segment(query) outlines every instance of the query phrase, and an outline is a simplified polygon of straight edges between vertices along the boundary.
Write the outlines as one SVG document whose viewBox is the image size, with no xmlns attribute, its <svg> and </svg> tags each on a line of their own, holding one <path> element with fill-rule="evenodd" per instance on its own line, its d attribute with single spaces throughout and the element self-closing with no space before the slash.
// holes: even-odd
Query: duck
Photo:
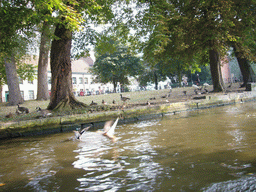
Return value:
<svg viewBox="0 0 256 192">
<path fill-rule="evenodd" d="M 154 97 L 150 98 L 148 99 L 150 100 L 156 100 L 156 98 Z"/>
<path fill-rule="evenodd" d="M 41 113 L 42 117 L 47 117 L 52 115 L 52 113 L 48 110 L 43 110 L 39 107 L 36 107 L 36 111 Z"/>
<path fill-rule="evenodd" d="M 162 98 L 166 98 L 170 97 L 170 94 L 166 94 L 166 95 L 160 97 Z"/>
<path fill-rule="evenodd" d="M 123 101 L 124 102 L 128 100 L 129 100 L 131 99 L 127 97 L 123 97 L 122 94 L 120 94 L 122 102 Z"/>
<path fill-rule="evenodd" d="M 102 102 L 102 104 L 105 105 L 107 104 L 107 101 L 106 103 L 103 99 Z"/>
<path fill-rule="evenodd" d="M 11 112 L 4 117 L 9 118 L 13 117 L 13 115 Z"/>
<path fill-rule="evenodd" d="M 116 101 L 113 99 L 112 103 L 115 104 L 116 104 Z"/>
<path fill-rule="evenodd" d="M 29 113 L 29 109 L 25 107 L 20 107 L 18 103 L 17 105 L 18 107 L 17 111 L 23 113 Z"/>
<path fill-rule="evenodd" d="M 77 130 L 72 131 L 75 133 L 75 138 L 79 140 L 81 140 L 81 136 L 93 126 L 91 125 L 81 130 L 77 129 L 79 130 Z"/>
<path fill-rule="evenodd" d="M 92 101 L 90 105 L 90 106 L 97 105 L 97 103 L 95 103 L 92 99 Z"/>
</svg>

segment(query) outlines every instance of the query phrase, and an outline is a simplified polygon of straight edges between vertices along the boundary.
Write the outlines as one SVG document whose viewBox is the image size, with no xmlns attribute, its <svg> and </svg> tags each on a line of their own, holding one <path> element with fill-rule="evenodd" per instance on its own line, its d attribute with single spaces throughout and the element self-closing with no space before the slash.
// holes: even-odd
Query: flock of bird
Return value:
<svg viewBox="0 0 256 192">
<path fill-rule="evenodd" d="M 206 87 L 210 85 L 206 83 L 205 83 L 201 86 L 199 86 L 194 84 L 191 86 L 195 88 L 194 91 L 196 95 L 208 93 L 208 91 Z M 51 111 L 44 109 L 39 108 L 41 107 L 37 107 L 36 110 L 39 114 L 40 112 L 40 117 L 48 117 L 52 115 Z M 25 114 L 29 113 L 29 109 L 25 107 L 19 106 L 19 103 L 17 106 L 16 113 L 17 115 L 27 113 Z M 123 109 L 126 105 L 126 102 L 130 100 L 130 98 L 129 97 L 125 97 L 121 94 L 120 93 L 120 98 L 123 103 Z M 166 102 L 170 102 L 168 100 L 169 97 L 171 97 L 172 90 L 171 88 L 169 93 L 162 96 L 161 97 L 162 99 L 166 99 Z M 97 103 L 92 100 L 92 101 L 90 104 L 90 106 L 95 106 L 99 104 Z M 10 113 L 5 116 L 6 118 L 10 118 L 13 117 L 14 114 Z M 107 105 L 107 103 L 103 98 L 102 103 L 102 105 Z M 151 100 L 156 100 L 156 97 L 152 97 L 148 99 Z M 187 95 L 187 91 L 183 91 L 183 95 Z M 116 104 L 116 102 L 113 98 L 112 104 Z M 148 101 L 147 100 L 146 105 L 150 105 L 150 102 Z"/>
<path fill-rule="evenodd" d="M 117 140 L 116 136 L 114 135 L 115 129 L 119 120 L 119 116 L 115 121 L 107 121 L 104 126 L 103 131 L 96 131 L 99 133 L 104 136 L 108 137 L 110 139 L 114 142 Z M 79 140 L 83 140 L 86 132 L 87 131 L 92 127 L 92 125 L 80 130 L 76 130 L 74 131 L 75 135 L 75 138 Z M 196 89 L 194 90 L 195 94 L 201 94 L 202 89 L 203 90 L 207 93 L 208 93 L 208 90 L 205 88 L 209 85 L 205 83 L 204 85 L 200 87 L 196 85 L 191 85 Z M 40 113 L 41 115 L 41 117 L 47 117 L 52 115 L 51 111 L 44 109 L 44 110 L 39 107 L 36 107 L 36 111 Z M 28 108 L 19 106 L 19 104 L 17 105 L 16 114 L 30 113 Z M 126 102 L 131 99 L 128 97 L 124 97 L 121 93 L 120 96 L 121 101 L 125 103 Z M 160 97 L 164 99 L 166 99 L 171 96 L 171 92 L 173 91 L 169 90 L 171 91 L 167 94 L 163 96 Z M 9 118 L 13 116 L 12 112 L 5 116 L 8 118 Z M 93 100 L 90 105 L 91 106 L 98 105 Z M 103 100 L 102 99 L 102 104 L 104 105 L 108 104 Z M 152 100 L 154 100 L 157 98 L 153 97 L 148 99 Z M 187 91 L 183 91 L 183 94 L 186 95 L 187 93 Z M 111 103 L 116 104 L 116 102 L 114 99 Z M 146 105 L 150 105 L 150 103 L 151 102 L 147 101 Z"/>
</svg>

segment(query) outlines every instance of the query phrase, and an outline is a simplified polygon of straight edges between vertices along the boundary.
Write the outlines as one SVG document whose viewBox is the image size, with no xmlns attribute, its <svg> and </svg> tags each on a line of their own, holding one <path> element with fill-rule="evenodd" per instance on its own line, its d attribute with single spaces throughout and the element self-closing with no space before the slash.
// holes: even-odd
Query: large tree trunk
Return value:
<svg viewBox="0 0 256 192">
<path fill-rule="evenodd" d="M 243 58 L 243 54 L 239 51 L 238 52 L 238 48 L 234 45 L 233 46 L 234 52 L 238 62 L 243 78 L 243 85 L 242 83 L 241 87 L 245 87 L 248 82 L 255 82 L 256 78 L 255 74 L 248 60 L 244 57 Z"/>
<path fill-rule="evenodd" d="M 117 91 L 116 92 L 117 82 L 115 78 L 113 80 L 113 85 L 114 89 L 113 92 L 116 93 Z"/>
<path fill-rule="evenodd" d="M 47 70 L 48 64 L 48 56 L 50 48 L 50 40 L 51 40 L 49 36 L 50 25 L 46 22 L 43 23 L 41 38 L 40 49 L 40 51 L 38 65 L 38 85 L 37 96 L 37 100 L 45 100 L 49 99 L 48 82 Z"/>
<path fill-rule="evenodd" d="M 72 34 L 70 30 L 65 28 L 62 24 L 57 24 L 55 31 L 55 36 L 58 38 L 53 40 L 51 48 L 51 54 L 50 58 L 51 58 L 50 64 L 51 64 L 52 82 L 50 102 L 48 108 L 48 109 L 53 110 L 74 109 L 79 108 L 87 106 L 86 105 L 78 101 L 75 97 L 72 91 L 72 83 L 71 58 L 70 60 L 71 55 L 70 50 L 71 52 L 71 44 Z"/>
<path fill-rule="evenodd" d="M 158 90 L 158 77 L 155 71 L 154 72 L 154 78 L 155 86 L 155 90 Z"/>
<path fill-rule="evenodd" d="M 0 103 L 4 102 L 2 100 L 2 86 L 0 81 Z"/>
<path fill-rule="evenodd" d="M 225 91 L 224 84 L 222 76 L 220 62 L 220 58 L 219 54 L 216 50 L 212 49 L 213 50 L 209 50 L 210 67 L 212 80 L 213 86 L 213 92 L 221 92 Z"/>
<path fill-rule="evenodd" d="M 9 59 L 6 58 L 5 61 L 5 69 L 7 78 L 7 82 L 9 91 L 9 105 L 16 105 L 20 103 L 23 103 L 23 99 L 21 96 L 21 94 L 19 84 L 19 80 L 17 74 L 16 65 L 14 56 L 10 56 L 12 57 Z"/>
</svg>

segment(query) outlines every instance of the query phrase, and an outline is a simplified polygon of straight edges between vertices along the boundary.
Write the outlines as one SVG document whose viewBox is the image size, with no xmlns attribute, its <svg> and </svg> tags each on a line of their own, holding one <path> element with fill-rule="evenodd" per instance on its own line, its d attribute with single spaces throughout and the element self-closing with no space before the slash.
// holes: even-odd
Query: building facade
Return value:
<svg viewBox="0 0 256 192">
<path fill-rule="evenodd" d="M 94 94 L 102 94 L 110 92 L 113 92 L 113 85 L 111 84 L 105 84 L 95 83 L 94 81 L 95 77 L 89 72 L 90 67 L 92 67 L 94 62 L 93 61 L 90 57 L 86 57 L 88 58 L 81 58 L 78 60 L 72 61 L 71 65 L 72 67 L 72 76 L 73 92 L 75 96 L 84 96 Z M 36 71 L 35 78 L 33 81 L 31 81 L 19 79 L 19 83 L 21 94 L 24 100 L 32 100 L 36 99 L 37 95 L 37 73 Z M 9 93 L 8 86 L 4 84 L 2 91 L 2 101 L 4 102 L 8 102 L 8 97 Z M 48 85 L 49 93 L 50 95 L 51 85 L 51 76 L 50 65 L 48 68 Z M 34 57 L 28 61 L 27 62 L 36 66 L 38 62 L 38 57 Z"/>
</svg>

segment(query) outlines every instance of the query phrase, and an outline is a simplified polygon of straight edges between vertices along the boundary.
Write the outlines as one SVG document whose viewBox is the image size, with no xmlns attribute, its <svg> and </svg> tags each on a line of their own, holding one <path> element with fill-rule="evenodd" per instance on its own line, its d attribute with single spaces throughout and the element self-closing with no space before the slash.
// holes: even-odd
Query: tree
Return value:
<svg viewBox="0 0 256 192">
<path fill-rule="evenodd" d="M 49 99 L 48 80 L 48 57 L 50 49 L 51 37 L 51 27 L 49 23 L 49 22 L 44 21 L 43 23 L 41 35 L 40 50 L 39 54 L 38 69 L 38 82 L 37 89 L 37 100 L 45 100 Z"/>
<path fill-rule="evenodd" d="M 34 78 L 35 70 L 35 66 L 32 66 L 34 65 L 28 63 L 28 59 L 24 56 L 18 58 L 16 54 L 16 58 L 14 57 L 9 60 L 5 57 L 0 57 L 0 90 L 1 100 L 2 98 L 2 86 L 5 84 L 8 84 L 9 93 L 9 105 L 15 105 L 21 102 L 23 102 L 23 99 L 18 100 L 20 96 L 19 83 L 19 78 L 23 80 L 27 79 L 28 80 L 32 81 Z M 9 83 L 10 84 L 6 83 L 8 78 Z M 6 63 L 10 62 L 10 64 L 5 65 L 7 64 Z M 15 80 L 13 79 L 11 78 L 15 78 Z M 15 89 L 19 88 L 18 89 L 18 90 Z M 8 75 L 5 74 L 7 73 Z"/>
<path fill-rule="evenodd" d="M 110 5 L 115 1 L 110 0 L 108 1 L 86 1 L 70 2 L 66 4 L 63 2 L 66 8 L 59 11 L 59 20 L 56 24 L 55 32 L 54 34 L 56 38 L 53 40 L 51 48 L 51 62 L 52 84 L 50 101 L 48 109 L 54 109 L 58 110 L 67 109 L 74 109 L 84 107 L 86 107 L 86 105 L 78 101 L 74 96 L 72 91 L 71 72 L 71 63 L 70 56 L 71 48 L 72 32 L 78 29 L 81 24 L 83 20 L 83 14 L 85 19 L 90 20 L 102 21 L 107 18 L 111 16 L 111 9 Z"/>
<path fill-rule="evenodd" d="M 92 69 L 92 73 L 97 76 L 97 81 L 104 83 L 108 83 L 109 82 L 113 83 L 114 89 L 115 92 L 116 90 L 117 84 L 119 81 L 121 85 L 124 85 L 129 83 L 128 78 L 130 76 L 134 76 L 139 75 L 142 71 L 143 68 L 141 64 L 140 58 L 137 57 L 130 54 L 128 50 L 128 47 L 120 45 L 116 47 L 116 51 L 113 53 L 106 53 L 98 57 L 95 62 Z"/>
<path fill-rule="evenodd" d="M 77 101 L 72 91 L 72 84 L 71 57 L 71 52 L 70 54 L 71 46 L 72 34 L 71 30 L 65 28 L 64 24 L 57 24 L 54 35 L 58 38 L 53 40 L 51 48 L 51 67 L 52 79 L 51 98 L 50 103 L 48 107 L 49 110 L 55 109 L 55 110 L 64 108 L 67 109 L 73 109 L 87 106 L 82 103 Z"/>
<path fill-rule="evenodd" d="M 1 1 L 0 18 L 1 16 L 0 24 L 1 27 L 0 32 L 0 46 L 1 60 L 4 62 L 6 78 L 8 86 L 9 92 L 9 105 L 15 105 L 23 102 L 23 100 L 20 93 L 19 84 L 16 67 L 17 55 L 22 56 L 26 50 L 27 38 L 29 35 L 27 29 L 30 25 L 33 11 L 28 5 L 31 2 L 23 1 Z"/>
<path fill-rule="evenodd" d="M 220 60 L 225 54 L 228 48 L 227 42 L 236 40 L 245 36 L 248 31 L 248 26 L 253 27 L 255 18 L 251 17 L 255 9 L 255 4 L 252 2 L 243 3 L 242 9 L 239 9 L 242 13 L 237 12 L 239 5 L 236 0 L 231 0 L 223 1 L 219 0 L 215 1 L 185 1 L 187 0 L 180 1 L 174 0 L 166 1 L 148 1 L 148 9 L 144 10 L 143 18 L 139 18 L 142 22 L 143 29 L 148 29 L 144 25 L 148 25 L 152 32 L 149 38 L 151 45 L 155 45 L 150 53 L 159 58 L 169 56 L 177 56 L 188 61 L 192 59 L 194 54 L 198 53 L 204 55 L 207 50 L 210 65 L 213 85 L 215 92 L 223 91 L 225 89 L 220 71 Z M 238 18 L 239 19 L 238 15 L 246 14 L 249 13 L 249 19 L 245 19 L 245 16 L 241 17 L 245 20 L 243 25 L 238 25 L 234 20 Z M 248 23 L 252 23 L 250 25 L 246 26 Z"/>
<path fill-rule="evenodd" d="M 155 90 L 158 90 L 158 82 L 166 80 L 167 75 L 164 75 L 163 69 L 160 67 L 162 66 L 161 63 L 157 63 L 157 64 L 153 66 L 148 64 L 144 64 L 144 69 L 142 73 L 140 74 L 138 79 L 141 87 L 143 87 L 147 86 L 148 83 L 154 83 L 155 85 Z"/>
<path fill-rule="evenodd" d="M 244 55 L 241 50 L 238 46 L 234 45 L 233 48 L 233 50 L 237 59 L 239 65 L 243 78 L 243 85 L 242 83 L 241 87 L 245 87 L 246 86 L 248 82 L 255 82 L 256 78 L 255 74 L 250 64 L 250 62 Z"/>
<path fill-rule="evenodd" d="M 4 62 L 3 56 L 2 58 L 0 55 L 0 102 L 2 102 L 2 86 L 7 82 L 6 77 Z"/>
</svg>

